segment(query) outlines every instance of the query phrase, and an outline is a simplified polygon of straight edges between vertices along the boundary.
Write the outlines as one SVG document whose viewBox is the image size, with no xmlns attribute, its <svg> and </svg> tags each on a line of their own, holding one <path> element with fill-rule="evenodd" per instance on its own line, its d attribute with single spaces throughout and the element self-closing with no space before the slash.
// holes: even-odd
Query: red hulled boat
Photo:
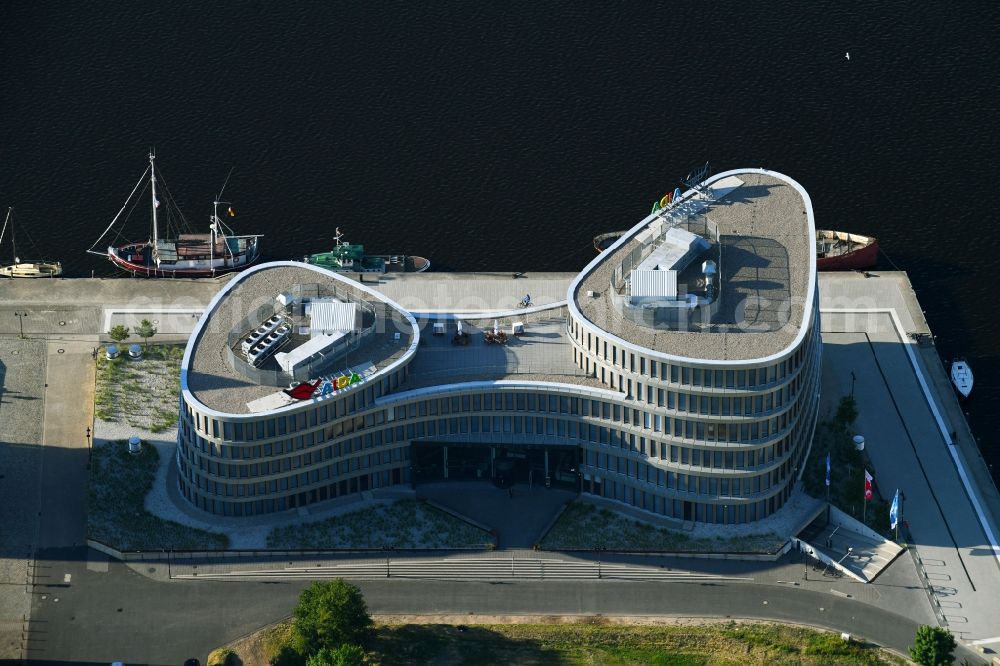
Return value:
<svg viewBox="0 0 1000 666">
<path fill-rule="evenodd" d="M 219 205 L 225 205 L 228 216 L 234 217 L 235 213 L 229 202 L 222 201 L 222 190 L 213 203 L 213 212 L 209 226 L 209 233 L 175 233 L 165 238 L 160 236 L 160 216 L 165 216 L 171 229 L 186 228 L 190 226 L 173 201 L 155 166 L 155 155 L 151 152 L 149 156 L 149 165 L 122 208 L 88 252 L 100 256 L 105 256 L 115 265 L 133 274 L 151 277 L 208 277 L 246 269 L 260 258 L 260 235 L 234 235 L 218 214 Z M 105 253 L 93 250 L 116 224 L 124 212 L 134 208 L 131 203 L 145 192 L 144 182 L 148 186 L 151 196 L 152 229 L 150 240 L 108 246 Z M 157 183 L 162 183 L 162 190 L 158 196 Z"/>
<path fill-rule="evenodd" d="M 874 267 L 877 262 L 879 248 L 877 239 L 873 237 L 839 231 L 825 230 L 816 230 L 817 271 L 824 271 L 865 270 Z"/>
</svg>

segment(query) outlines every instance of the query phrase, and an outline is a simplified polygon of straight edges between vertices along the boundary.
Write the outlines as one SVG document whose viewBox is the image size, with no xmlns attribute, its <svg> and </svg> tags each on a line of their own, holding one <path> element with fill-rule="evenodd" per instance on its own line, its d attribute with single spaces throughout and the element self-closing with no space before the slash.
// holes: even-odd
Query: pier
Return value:
<svg viewBox="0 0 1000 666">
<path fill-rule="evenodd" d="M 912 549 L 892 566 L 912 568 L 923 587 L 912 598 L 928 604 L 939 622 L 967 644 L 1000 650 L 1000 623 L 995 614 L 995 601 L 1000 595 L 1000 551 L 997 546 L 1000 497 L 953 391 L 916 296 L 905 273 L 885 272 L 876 274 L 820 273 L 819 288 L 823 341 L 823 371 L 820 419 L 831 418 L 840 397 L 853 393 L 860 407 L 856 430 L 864 435 L 881 495 L 890 497 L 897 487 L 905 493 L 904 516 Z M 40 444 L 85 454 L 90 441 L 82 436 L 93 406 L 91 351 L 107 340 L 106 331 L 116 323 L 132 327 L 149 318 L 159 330 L 153 341 L 185 342 L 205 307 L 229 277 L 214 279 L 65 279 L 0 282 L 0 335 L 6 348 L 44 355 L 45 386 L 35 387 L 45 411 Z M 459 317 L 471 320 L 530 315 L 553 327 L 575 273 L 501 273 L 364 274 L 363 284 L 380 291 L 427 322 Z M 50 457 L 36 476 L 7 474 L 0 496 L 17 534 L 40 530 L 35 546 L 66 546 L 79 543 L 82 513 L 61 508 L 83 504 L 86 475 L 60 468 L 59 458 Z M 4 393 L 14 386 L 28 393 L 31 389 L 21 376 L 31 364 L 9 362 L 2 353 Z M 4 423 L 21 423 L 20 412 L 38 408 L 34 402 L 4 396 L 0 416 Z M 25 497 L 39 497 L 39 485 L 53 492 L 43 502 L 41 518 L 32 510 L 18 510 Z M 428 353 L 446 355 L 449 349 L 428 337 Z M 530 293 L 531 308 L 518 308 L 518 303 Z M 5 621 L 15 609 L 2 608 Z M 23 335 L 33 344 L 13 342 Z M 814 448 L 810 456 L 826 455 Z M 541 364 L 544 358 L 523 361 Z"/>
</svg>

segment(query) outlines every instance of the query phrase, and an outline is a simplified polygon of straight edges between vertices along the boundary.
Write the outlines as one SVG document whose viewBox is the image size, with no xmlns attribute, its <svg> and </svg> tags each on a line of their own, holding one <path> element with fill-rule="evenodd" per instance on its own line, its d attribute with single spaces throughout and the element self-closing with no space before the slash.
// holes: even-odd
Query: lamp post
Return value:
<svg viewBox="0 0 1000 666">
<path fill-rule="evenodd" d="M 92 460 L 92 456 L 91 433 L 91 428 L 88 426 L 86 429 L 86 435 L 88 451 L 88 458 L 87 467 L 89 470 Z"/>
<path fill-rule="evenodd" d="M 851 374 L 851 397 L 855 396 L 854 395 L 854 390 L 856 378 L 854 371 L 852 369 Z"/>
<path fill-rule="evenodd" d="M 23 332 L 23 318 L 27 317 L 28 313 L 24 311 L 15 311 L 14 314 L 17 318 L 18 316 L 20 334 L 19 335 L 20 339 L 25 339 L 25 336 Z"/>
</svg>

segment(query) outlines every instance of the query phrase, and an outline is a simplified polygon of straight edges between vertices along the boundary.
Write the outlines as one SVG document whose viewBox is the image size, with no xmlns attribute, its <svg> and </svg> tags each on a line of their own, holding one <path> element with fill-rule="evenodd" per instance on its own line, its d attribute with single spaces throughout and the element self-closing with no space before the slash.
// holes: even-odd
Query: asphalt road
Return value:
<svg viewBox="0 0 1000 666">
<path fill-rule="evenodd" d="M 209 650 L 288 615 L 307 580 L 241 582 L 156 580 L 84 548 L 40 552 L 33 605 L 33 627 L 27 644 L 30 663 L 109 663 L 118 659 L 127 663 L 179 664 L 192 655 L 204 660 Z M 589 580 L 498 583 L 392 579 L 359 582 L 372 612 L 388 614 L 468 614 L 471 623 L 477 614 L 555 614 L 656 615 L 695 617 L 755 617 L 823 626 L 865 638 L 905 653 L 919 624 L 916 620 L 840 594 L 777 584 L 716 581 L 692 583 L 662 583 Z"/>
</svg>

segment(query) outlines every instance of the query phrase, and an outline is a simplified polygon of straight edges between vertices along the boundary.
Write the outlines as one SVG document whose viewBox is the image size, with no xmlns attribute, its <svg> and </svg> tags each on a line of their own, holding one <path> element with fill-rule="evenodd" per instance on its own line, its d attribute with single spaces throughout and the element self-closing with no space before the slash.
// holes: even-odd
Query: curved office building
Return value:
<svg viewBox="0 0 1000 666">
<path fill-rule="evenodd" d="M 268 263 L 239 274 L 215 297 L 193 333 L 182 362 L 178 465 L 182 495 L 199 508 L 218 515 L 249 516 L 295 508 L 368 489 L 446 479 L 480 479 L 500 485 L 529 483 L 576 489 L 671 518 L 710 523 L 746 523 L 769 516 L 787 501 L 807 457 L 817 415 L 821 349 L 814 247 L 815 229 L 809 197 L 800 185 L 779 173 L 745 168 L 716 175 L 650 214 L 591 262 L 569 285 L 565 303 L 481 320 L 415 316 L 371 287 L 319 268 L 295 262 Z"/>
</svg>

